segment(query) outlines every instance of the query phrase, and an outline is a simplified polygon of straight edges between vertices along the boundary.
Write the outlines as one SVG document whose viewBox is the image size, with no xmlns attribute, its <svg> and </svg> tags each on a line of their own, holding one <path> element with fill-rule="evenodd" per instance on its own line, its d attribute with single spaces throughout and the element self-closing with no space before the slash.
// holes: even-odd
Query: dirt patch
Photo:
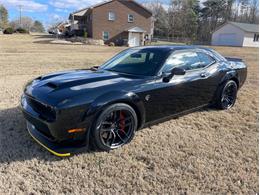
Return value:
<svg viewBox="0 0 260 195">
<path fill-rule="evenodd" d="M 139 131 L 133 141 L 128 145 L 120 149 L 111 152 L 85 153 L 68 158 L 62 159 L 55 157 L 34 142 L 27 133 L 24 120 L 19 109 L 19 102 L 23 87 L 27 81 L 38 76 L 46 73 L 68 69 L 83 68 L 102 63 L 124 48 L 80 45 L 57 45 L 39 42 L 46 40 L 45 36 L 14 35 L 10 36 L 2 35 L 0 39 L 0 164 L 0 194 L 35 193 L 59 194 L 63 193 L 72 194 L 107 194 L 121 193 L 125 194 L 142 193 L 169 194 L 176 193 L 221 194 L 229 192 L 233 194 L 254 194 L 259 191 L 258 186 L 258 56 L 258 50 L 253 48 L 242 48 L 216 47 L 216 50 L 226 56 L 235 56 L 243 58 L 248 65 L 248 79 L 238 95 L 238 100 L 234 108 L 229 111 L 220 111 L 208 109 L 200 111 Z"/>
</svg>

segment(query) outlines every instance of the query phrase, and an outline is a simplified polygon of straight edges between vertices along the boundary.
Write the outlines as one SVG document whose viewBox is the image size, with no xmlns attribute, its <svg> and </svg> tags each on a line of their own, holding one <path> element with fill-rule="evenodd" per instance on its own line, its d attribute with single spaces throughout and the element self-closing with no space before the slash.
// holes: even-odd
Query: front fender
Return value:
<svg viewBox="0 0 260 195">
<path fill-rule="evenodd" d="M 125 103 L 131 106 L 136 112 L 139 122 L 138 127 L 144 126 L 143 125 L 145 121 L 145 108 L 143 102 L 140 97 L 136 94 L 132 92 L 122 91 L 112 91 L 107 93 L 106 93 L 96 98 L 90 105 L 87 111 L 86 116 L 98 116 L 104 109 L 106 107 L 113 104 L 118 103 Z"/>
</svg>

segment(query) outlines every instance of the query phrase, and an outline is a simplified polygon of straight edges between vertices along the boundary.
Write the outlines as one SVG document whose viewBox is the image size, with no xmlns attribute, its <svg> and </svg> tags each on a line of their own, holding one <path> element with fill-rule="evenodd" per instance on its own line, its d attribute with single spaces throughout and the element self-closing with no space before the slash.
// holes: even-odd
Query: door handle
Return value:
<svg viewBox="0 0 260 195">
<path fill-rule="evenodd" d="M 207 76 L 206 73 L 202 73 L 199 75 L 203 78 L 205 78 Z"/>
</svg>

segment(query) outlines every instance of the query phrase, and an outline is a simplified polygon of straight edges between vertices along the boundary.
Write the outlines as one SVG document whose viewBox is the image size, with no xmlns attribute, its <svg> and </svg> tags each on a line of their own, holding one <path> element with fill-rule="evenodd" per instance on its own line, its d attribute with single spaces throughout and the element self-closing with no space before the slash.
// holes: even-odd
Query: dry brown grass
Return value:
<svg viewBox="0 0 260 195">
<path fill-rule="evenodd" d="M 254 194 L 259 191 L 258 186 L 258 68 L 258 50 L 250 48 L 240 48 L 216 47 L 218 51 L 226 56 L 235 56 L 243 58 L 249 66 L 247 82 L 239 93 L 236 106 L 229 111 L 203 110 L 139 131 L 134 139 L 129 145 L 109 153 L 102 152 L 98 153 L 85 153 L 68 158 L 62 159 L 53 156 L 35 143 L 28 135 L 22 115 L 18 108 L 20 95 L 24 84 L 29 80 L 43 74 L 64 69 L 84 68 L 95 64 L 99 64 L 122 49 L 118 48 L 78 45 L 53 45 L 46 43 L 46 38 L 38 36 L 0 36 L 0 171 L 0 194 L 40 193 L 55 194 L 65 193 L 70 194 L 101 194 L 116 193 L 131 194 L 135 193 L 156 194 L 168 194 L 189 192 L 187 194 L 225 194 L 229 192 L 233 194 Z"/>
</svg>

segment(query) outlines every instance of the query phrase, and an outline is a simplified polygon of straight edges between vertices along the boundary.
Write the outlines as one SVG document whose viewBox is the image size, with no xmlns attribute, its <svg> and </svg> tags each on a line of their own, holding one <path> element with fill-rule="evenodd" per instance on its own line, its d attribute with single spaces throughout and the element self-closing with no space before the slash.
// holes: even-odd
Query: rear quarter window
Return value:
<svg viewBox="0 0 260 195">
<path fill-rule="evenodd" d="M 207 54 L 200 52 L 198 52 L 198 56 L 201 62 L 200 66 L 202 66 L 199 68 L 203 68 L 209 65 L 214 63 L 216 60 L 214 58 Z"/>
</svg>

